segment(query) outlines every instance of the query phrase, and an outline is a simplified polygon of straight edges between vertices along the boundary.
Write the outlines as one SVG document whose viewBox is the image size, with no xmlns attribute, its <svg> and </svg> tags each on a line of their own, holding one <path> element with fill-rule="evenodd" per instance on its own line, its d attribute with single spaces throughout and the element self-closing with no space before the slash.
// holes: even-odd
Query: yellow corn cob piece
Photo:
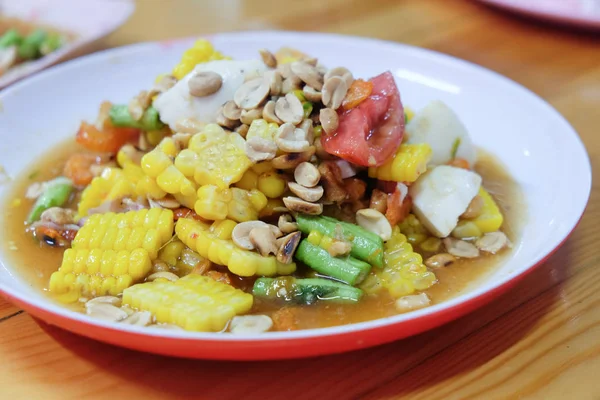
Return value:
<svg viewBox="0 0 600 400">
<path fill-rule="evenodd" d="M 396 153 L 382 165 L 378 167 L 369 167 L 369 177 L 387 181 L 406 182 L 408 183 L 416 181 L 420 175 L 426 171 L 426 166 L 432 155 L 432 151 L 429 145 L 425 143 L 417 144 L 402 144 Z"/>
<path fill-rule="evenodd" d="M 78 207 L 78 217 L 86 216 L 89 209 L 97 207 L 107 200 L 114 200 L 133 195 L 134 191 L 134 186 L 130 183 L 121 169 L 117 168 L 106 168 L 100 176 L 94 178 L 90 184 L 86 188 L 83 192 Z"/>
<path fill-rule="evenodd" d="M 145 176 L 136 183 L 135 188 L 135 194 L 139 196 L 145 197 L 149 197 L 155 199 L 160 199 L 164 197 L 167 193 L 157 185 L 156 179 L 146 176 Z"/>
<path fill-rule="evenodd" d="M 197 165 L 200 164 L 200 157 L 197 153 L 190 149 L 182 149 L 176 157 L 174 164 L 186 177 L 190 178 L 194 177 L 195 170 Z"/>
<path fill-rule="evenodd" d="M 141 167 L 131 162 L 126 162 L 122 169 L 118 168 L 106 168 L 99 177 L 94 178 L 88 187 L 83 191 L 81 199 L 78 206 L 78 218 L 82 217 L 87 215 L 89 209 L 96 207 L 107 201 L 120 199 L 126 197 L 145 197 L 149 196 L 153 198 L 159 199 L 165 196 L 166 192 L 161 189 L 157 184 L 155 179 L 145 175 Z"/>
<path fill-rule="evenodd" d="M 185 152 L 185 160 L 177 160 L 182 156 L 178 155 L 175 163 L 184 175 L 189 173 L 192 167 L 194 171 L 193 176 L 198 185 L 205 185 L 212 184 L 222 189 L 226 189 L 232 184 L 238 182 L 246 171 L 252 164 L 245 153 L 245 140 L 237 132 L 227 132 L 215 124 L 207 124 L 202 131 L 191 137 L 188 148 L 198 156 L 194 158 L 189 152 Z"/>
<path fill-rule="evenodd" d="M 197 191 L 197 200 L 194 207 L 197 214 L 203 218 L 210 220 L 221 220 L 227 218 L 240 222 L 254 220 L 258 219 L 259 212 L 267 205 L 267 199 L 261 192 L 256 189 L 248 191 L 240 188 L 220 189 L 213 185 L 204 185 Z"/>
<path fill-rule="evenodd" d="M 196 203 L 198 198 L 197 199 L 197 194 L 195 191 L 193 194 L 185 196 L 183 194 L 179 193 L 173 194 L 174 198 L 181 204 L 186 207 L 190 209 L 194 209 Z"/>
<path fill-rule="evenodd" d="M 221 282 L 216 281 L 208 277 L 192 274 L 173 282 L 153 282 L 134 285 L 123 292 L 123 304 L 137 310 L 147 311 L 153 314 L 157 322 L 174 324 L 191 331 L 217 332 L 223 330 L 230 319 L 237 315 L 246 313 L 251 309 L 253 302 L 252 295 Z"/>
<path fill-rule="evenodd" d="M 246 140 L 250 139 L 254 137 L 258 137 L 266 140 L 273 141 L 278 130 L 279 126 L 277 123 L 269 123 L 263 119 L 255 119 L 251 124 L 246 135 Z"/>
<path fill-rule="evenodd" d="M 194 207 L 197 214 L 203 218 L 210 220 L 217 220 L 226 219 L 228 212 L 228 205 L 232 200 L 231 190 L 221 190 L 213 185 L 204 185 L 197 190 L 197 200 Z"/>
<path fill-rule="evenodd" d="M 199 39 L 194 43 L 192 47 L 185 51 L 182 56 L 180 63 L 175 66 L 172 72 L 172 75 L 179 80 L 192 71 L 197 64 L 215 60 L 228 59 L 230 58 L 225 56 L 215 50 L 210 42 L 204 39 Z"/>
<path fill-rule="evenodd" d="M 173 214 L 171 210 L 155 208 L 118 214 L 110 213 L 92 215 L 77 233 L 72 243 L 72 248 L 65 251 L 61 268 L 52 274 L 49 285 L 50 291 L 58 295 L 63 295 L 70 292 L 83 296 L 118 295 L 127 287 L 145 277 L 152 267 L 152 261 L 156 259 L 160 248 L 171 239 L 173 230 Z M 64 300 L 76 298 L 75 294 L 60 297 Z"/>
<path fill-rule="evenodd" d="M 469 220 L 472 222 L 480 229 L 482 233 L 488 233 L 498 231 L 503 223 L 503 216 L 498 206 L 491 195 L 482 187 L 480 187 L 479 194 L 483 200 L 483 206 L 481 214 L 476 218 Z"/>
<path fill-rule="evenodd" d="M 277 198 L 281 197 L 287 188 L 287 182 L 285 178 L 281 175 L 275 171 L 272 171 L 263 173 L 258 177 L 257 186 L 259 191 L 263 193 L 266 197 L 271 198 Z"/>
<path fill-rule="evenodd" d="M 224 231 L 234 228 L 229 221 L 226 228 L 221 225 L 225 222 L 217 221 L 207 229 L 205 224 L 189 219 L 178 219 L 175 230 L 177 237 L 185 244 L 202 256 L 217 264 L 227 266 L 232 273 L 241 276 L 248 276 L 259 275 L 263 276 L 286 275 L 293 273 L 296 268 L 295 263 L 287 264 L 282 264 L 273 256 L 264 257 L 257 253 L 239 248 L 229 239 L 218 238 L 227 236 Z"/>
<path fill-rule="evenodd" d="M 179 149 L 171 137 L 166 137 L 151 151 L 143 156 L 141 162 L 141 167 L 145 175 L 151 178 L 155 178 L 157 186 L 164 192 L 172 194 L 181 194 L 184 196 L 193 196 L 196 191 L 196 185 L 190 180 L 174 165 L 173 161 L 178 153 Z"/>
<path fill-rule="evenodd" d="M 145 249 L 139 248 L 132 250 L 118 250 L 73 248 L 65 250 L 61 267 L 50 276 L 49 289 L 53 294 L 62 295 L 75 292 L 77 296 L 68 296 L 75 301 L 81 296 L 94 296 L 111 295 L 115 296 L 121 294 L 125 288 L 145 277 L 152 267 L 152 263 L 149 254 Z M 67 297 L 61 298 L 66 301 Z"/>
<path fill-rule="evenodd" d="M 153 261 L 157 256 L 158 250 L 172 237 L 173 227 L 173 215 L 171 210 L 156 208 L 117 214 L 113 213 L 93 214 L 79 231 L 72 243 L 72 248 L 82 249 L 125 250 L 131 251 L 137 248 L 145 248 Z"/>
<path fill-rule="evenodd" d="M 373 271 L 361 286 L 366 292 L 375 292 L 383 288 L 387 289 L 392 296 L 396 298 L 412 294 L 417 291 L 423 291 L 435 284 L 437 280 L 433 272 L 429 271 L 423 263 L 422 257 L 418 253 L 414 252 L 412 246 L 408 242 L 406 236 L 401 233 L 398 227 L 395 227 L 391 239 L 385 243 L 384 252 L 384 268 Z"/>
<path fill-rule="evenodd" d="M 237 224 L 236 222 L 231 220 L 226 219 L 221 221 L 216 221 L 210 226 L 209 231 L 213 234 L 219 239 L 228 240 L 232 238 L 232 232 Z"/>
</svg>

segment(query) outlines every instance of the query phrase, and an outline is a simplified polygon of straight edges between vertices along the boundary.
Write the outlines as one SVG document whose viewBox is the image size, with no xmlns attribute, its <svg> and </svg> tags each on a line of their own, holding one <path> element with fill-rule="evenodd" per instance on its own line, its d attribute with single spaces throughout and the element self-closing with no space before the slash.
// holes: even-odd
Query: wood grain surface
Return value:
<svg viewBox="0 0 600 400">
<path fill-rule="evenodd" d="M 86 398 L 137 399 L 185 398 L 204 399 L 487 399 L 600 399 L 600 307 L 600 212 L 600 189 L 595 182 L 590 203 L 580 226 L 557 253 L 508 293 L 468 316 L 418 336 L 379 347 L 340 355 L 303 360 L 253 363 L 213 362 L 174 359 L 129 351 L 88 340 L 39 322 L 0 299 L 0 399 L 79 399 Z M 234 30 L 259 29 L 284 29 L 334 32 L 381 38 L 433 49 L 483 65 L 523 84 L 550 102 L 574 125 L 588 148 L 595 174 L 600 172 L 600 36 L 542 24 L 464 0 L 308 0 L 284 2 L 279 0 L 140 0 L 132 19 L 100 45 L 110 47 L 137 42 Z"/>
</svg>

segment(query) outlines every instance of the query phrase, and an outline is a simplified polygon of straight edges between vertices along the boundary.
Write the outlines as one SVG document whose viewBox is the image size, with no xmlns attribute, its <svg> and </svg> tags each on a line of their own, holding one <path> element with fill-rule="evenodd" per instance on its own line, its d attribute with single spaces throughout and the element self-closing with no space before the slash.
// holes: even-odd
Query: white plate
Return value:
<svg viewBox="0 0 600 400">
<path fill-rule="evenodd" d="M 538 19 L 590 29 L 596 30 L 600 29 L 600 0 L 479 0 L 486 3 L 518 13 L 530 16 Z"/>
<path fill-rule="evenodd" d="M 285 32 L 245 32 L 217 35 L 211 38 L 216 48 L 238 59 L 256 57 L 258 49 L 266 47 L 274 50 L 282 46 L 296 47 L 319 58 L 326 66 L 348 66 L 356 77 L 369 77 L 389 69 L 395 76 L 404 102 L 417 110 L 436 98 L 453 108 L 465 124 L 477 145 L 497 155 L 522 188 L 529 211 L 528 220 L 510 258 L 496 269 L 482 284 L 446 302 L 407 314 L 351 325 L 291 332 L 274 332 L 256 336 L 244 336 L 183 332 L 148 332 L 142 328 L 108 324 L 93 320 L 50 303 L 13 273 L 21 266 L 10 263 L 5 246 L 0 251 L 0 291 L 33 314 L 52 323 L 89 337 L 141 350 L 190 357 L 246 359 L 295 357 L 336 352 L 379 344 L 420 332 L 458 317 L 502 292 L 556 249 L 574 228 L 585 208 L 590 191 L 591 171 L 587 154 L 576 132 L 550 105 L 523 87 L 489 70 L 439 53 L 389 42 L 333 35 Z M 60 65 L 17 84 L 0 93 L 3 111 L 0 115 L 0 159 L 10 175 L 16 176 L 34 159 L 45 154 L 55 143 L 73 136 L 81 119 L 93 120 L 101 101 L 125 102 L 143 88 L 148 88 L 158 74 L 170 71 L 193 41 L 184 40 L 165 43 L 148 43 L 106 51 Z M 9 190 L 8 186 L 0 187 L 0 198 Z"/>
<path fill-rule="evenodd" d="M 130 0 L 0 0 L 0 12 L 3 17 L 15 18 L 35 24 L 51 27 L 77 35 L 76 39 L 54 52 L 37 60 L 21 64 L 9 69 L 6 73 L 0 76 L 0 89 L 18 80 L 67 58 L 83 48 L 106 36 L 116 29 L 126 21 L 135 8 L 134 3 Z"/>
</svg>

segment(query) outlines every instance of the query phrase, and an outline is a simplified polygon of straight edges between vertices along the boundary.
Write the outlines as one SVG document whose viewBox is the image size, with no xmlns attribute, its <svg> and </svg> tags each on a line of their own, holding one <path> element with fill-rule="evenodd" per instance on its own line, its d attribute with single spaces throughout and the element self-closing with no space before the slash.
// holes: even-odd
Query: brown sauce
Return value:
<svg viewBox="0 0 600 400">
<path fill-rule="evenodd" d="M 38 243 L 24 228 L 24 224 L 33 202 L 25 198 L 25 192 L 30 184 L 48 180 L 62 174 L 62 168 L 69 156 L 77 151 L 83 151 L 78 145 L 70 141 L 62 144 L 47 157 L 34 164 L 20 177 L 15 181 L 12 191 L 2 206 L 5 211 L 2 223 L 5 228 L 2 239 L 3 248 L 13 260 L 12 264 L 17 273 L 32 286 L 45 291 L 51 274 L 61 265 L 63 250 Z M 394 315 L 398 313 L 395 308 L 393 299 L 388 294 L 364 296 L 361 301 L 355 304 L 335 304 L 323 302 L 307 306 L 294 306 L 294 313 L 300 329 L 324 327 L 360 322 Z M 495 157 L 483 151 L 479 151 L 479 159 L 475 169 L 483 178 L 484 186 L 495 198 L 504 215 L 503 230 L 513 242 L 518 236 L 526 214 L 525 205 L 519 188 Z M 441 302 L 464 293 L 487 277 L 501 261 L 511 252 L 507 250 L 498 255 L 483 256 L 474 260 L 462 260 L 449 267 L 434 271 L 439 281 L 426 292 L 434 304 Z M 279 305 L 256 298 L 253 313 L 272 313 L 278 309 Z M 249 282 L 241 282 L 238 286 L 251 287 Z"/>
</svg>

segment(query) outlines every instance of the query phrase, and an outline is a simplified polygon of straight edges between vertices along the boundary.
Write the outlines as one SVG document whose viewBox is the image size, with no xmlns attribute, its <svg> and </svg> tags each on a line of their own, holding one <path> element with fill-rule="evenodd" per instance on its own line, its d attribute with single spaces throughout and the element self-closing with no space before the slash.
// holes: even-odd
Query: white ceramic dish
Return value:
<svg viewBox="0 0 600 400">
<path fill-rule="evenodd" d="M 486 3 L 513 12 L 533 17 L 537 19 L 594 30 L 600 30 L 600 0 L 480 0 Z"/>
<path fill-rule="evenodd" d="M 4 17 L 15 18 L 32 23 L 56 28 L 76 35 L 76 39 L 58 50 L 38 60 L 21 64 L 12 68 L 0 77 L 0 89 L 18 80 L 67 58 L 83 48 L 106 36 L 116 29 L 126 21 L 136 7 L 131 0 L 83 0 L 0 0 L 0 14 Z"/>
<path fill-rule="evenodd" d="M 232 359 L 255 359 L 296 357 L 330 353 L 370 346 L 408 336 L 444 323 L 468 312 L 507 289 L 557 248 L 574 228 L 583 213 L 590 192 L 591 172 L 587 154 L 576 132 L 551 106 L 523 87 L 499 75 L 467 62 L 427 50 L 381 41 L 332 35 L 283 32 L 246 32 L 218 35 L 211 38 L 216 48 L 238 59 L 255 57 L 259 48 L 266 47 L 274 50 L 285 45 L 295 47 L 317 57 L 327 66 L 347 65 L 357 77 L 369 77 L 388 69 L 394 73 L 404 102 L 417 110 L 434 99 L 440 99 L 452 107 L 464 122 L 477 145 L 497 155 L 523 189 L 528 210 L 528 220 L 510 258 L 479 285 L 447 302 L 407 314 L 347 326 L 290 332 L 277 332 L 248 336 L 166 331 L 160 332 L 100 322 L 62 308 L 49 302 L 15 273 L 19 266 L 12 263 L 6 247 L 0 248 L 0 292 L 31 313 L 51 323 L 96 339 L 141 350 L 187 357 Z M 149 86 L 157 75 L 171 69 L 192 40 L 181 40 L 167 43 L 148 43 L 106 51 L 66 63 L 23 81 L 0 93 L 3 110 L 0 114 L 0 158 L 10 176 L 16 176 L 34 159 L 43 155 L 53 144 L 73 136 L 81 119 L 93 120 L 101 100 L 124 102 L 141 89 Z M 0 186 L 0 197 L 5 197 L 11 185 Z M 39 110 L 37 118 L 30 118 L 32 109 Z"/>
</svg>

